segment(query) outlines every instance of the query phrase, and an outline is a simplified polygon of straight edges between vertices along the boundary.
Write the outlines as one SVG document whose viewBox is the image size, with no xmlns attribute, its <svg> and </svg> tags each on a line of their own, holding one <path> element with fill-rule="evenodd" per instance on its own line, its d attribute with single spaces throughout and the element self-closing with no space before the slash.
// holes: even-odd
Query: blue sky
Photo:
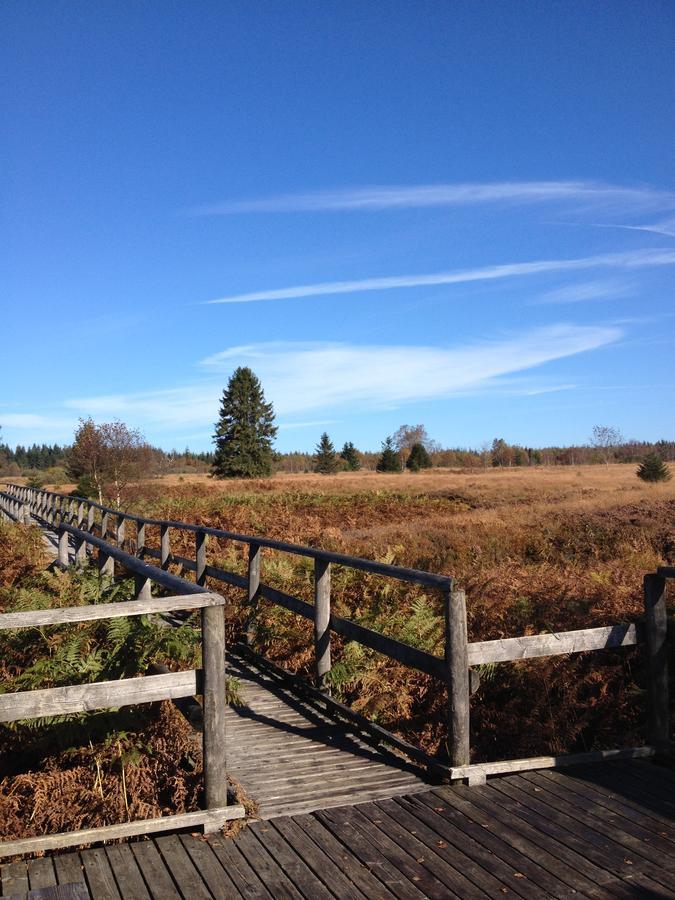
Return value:
<svg viewBox="0 0 675 900">
<path fill-rule="evenodd" d="M 312 449 L 321 431 L 371 450 L 402 423 L 424 423 L 431 436 L 447 446 L 476 446 L 497 436 L 530 446 L 585 441 L 595 423 L 615 425 L 628 437 L 674 438 L 675 236 L 674 7 L 670 2 L 552 3 L 160 2 L 40 2 L 9 0 L 0 7 L 2 110 L 2 317 L 0 423 L 7 442 L 68 441 L 79 416 L 125 420 L 163 447 L 209 448 L 221 391 L 235 366 L 251 365 L 277 410 L 279 449 Z"/>
</svg>

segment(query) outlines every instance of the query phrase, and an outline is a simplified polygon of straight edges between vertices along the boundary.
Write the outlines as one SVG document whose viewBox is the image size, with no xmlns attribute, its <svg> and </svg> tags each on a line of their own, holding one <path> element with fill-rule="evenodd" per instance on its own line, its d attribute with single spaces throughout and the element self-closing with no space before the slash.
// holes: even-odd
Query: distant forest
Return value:
<svg viewBox="0 0 675 900">
<path fill-rule="evenodd" d="M 624 441 L 604 451 L 593 445 L 535 448 L 512 445 L 497 437 L 490 445 L 484 445 L 482 449 L 440 448 L 435 442 L 428 450 L 433 467 L 472 469 L 498 467 L 556 466 L 614 463 L 637 463 L 649 452 L 656 451 L 665 461 L 675 461 L 675 441 L 660 440 L 654 443 L 638 441 Z M 14 450 L 5 444 L 0 444 L 0 476 L 28 475 L 49 472 L 50 480 L 64 480 L 69 446 L 43 444 L 27 446 L 17 445 Z M 155 475 L 209 473 L 213 460 L 213 452 L 173 451 L 167 452 L 153 447 L 151 473 Z M 312 472 L 315 468 L 315 457 L 314 453 L 297 451 L 275 454 L 275 471 L 294 473 Z M 356 450 L 362 469 L 374 471 L 381 453 Z"/>
<path fill-rule="evenodd" d="M 17 445 L 13 451 L 7 444 L 0 444 L 0 475 L 25 475 L 52 470 L 54 475 L 64 479 L 70 446 L 35 444 L 28 446 Z M 167 452 L 157 448 L 152 448 L 152 472 L 156 474 L 209 472 L 213 459 L 213 453 L 209 452 L 198 453 L 188 450 Z"/>
</svg>

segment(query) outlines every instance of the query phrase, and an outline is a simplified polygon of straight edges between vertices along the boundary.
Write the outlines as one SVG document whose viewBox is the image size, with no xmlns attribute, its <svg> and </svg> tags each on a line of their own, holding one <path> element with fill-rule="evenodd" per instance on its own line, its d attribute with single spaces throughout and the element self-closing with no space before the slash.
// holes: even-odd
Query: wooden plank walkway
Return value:
<svg viewBox="0 0 675 900">
<path fill-rule="evenodd" d="M 265 819 L 284 814 L 297 814 L 330 807 L 409 794 L 428 789 L 429 782 L 419 768 L 408 764 L 397 756 L 363 742 L 345 726 L 338 724 L 307 701 L 298 698 L 288 687 L 230 649 L 227 656 L 227 672 L 239 680 L 242 706 L 229 706 L 226 717 L 227 772 L 239 781 L 259 807 L 259 817 Z"/>
<path fill-rule="evenodd" d="M 562 898 L 672 898 L 675 894 L 675 772 L 655 764 L 638 761 L 494 778 L 483 787 L 437 787 L 409 796 L 254 822 L 232 839 L 219 836 L 172 835 L 7 864 L 0 869 L 1 896 L 16 898 L 91 898 L 95 900 L 203 900 L 210 898 L 403 898 Z"/>
</svg>

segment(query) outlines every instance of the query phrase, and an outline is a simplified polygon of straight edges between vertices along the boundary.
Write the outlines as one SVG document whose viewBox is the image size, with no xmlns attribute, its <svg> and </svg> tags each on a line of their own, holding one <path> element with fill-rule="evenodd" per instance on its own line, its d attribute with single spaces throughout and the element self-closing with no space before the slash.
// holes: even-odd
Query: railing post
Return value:
<svg viewBox="0 0 675 900">
<path fill-rule="evenodd" d="M 168 525 L 160 525 L 160 565 L 162 569 L 167 570 L 169 567 L 170 553 L 170 531 Z"/>
<path fill-rule="evenodd" d="M 93 531 L 95 519 L 95 507 L 90 504 L 88 508 L 87 517 L 87 529 L 90 533 Z"/>
<path fill-rule="evenodd" d="M 83 500 L 78 503 L 76 524 L 78 529 L 82 530 L 84 522 L 85 512 L 85 505 Z"/>
<path fill-rule="evenodd" d="M 125 538 L 125 520 L 123 516 L 118 515 L 117 518 L 116 537 L 116 541 L 119 548 L 123 549 L 124 542 Z"/>
<path fill-rule="evenodd" d="M 143 557 L 145 546 L 145 522 L 141 520 L 136 520 L 136 526 L 137 530 L 136 539 L 136 555 L 139 559 Z"/>
<path fill-rule="evenodd" d="M 107 540 L 108 528 L 108 520 L 109 514 L 105 511 L 101 511 L 101 537 L 103 541 Z"/>
<path fill-rule="evenodd" d="M 655 574 L 645 575 L 644 582 L 645 624 L 648 665 L 648 693 L 649 701 L 648 740 L 654 747 L 669 742 L 670 732 L 667 622 L 666 595 L 666 579 Z"/>
<path fill-rule="evenodd" d="M 207 536 L 205 532 L 200 529 L 195 532 L 195 551 L 196 573 L 196 583 L 203 586 L 206 581 L 206 573 L 207 557 L 206 548 Z"/>
<path fill-rule="evenodd" d="M 468 639 L 465 591 L 453 589 L 451 581 L 444 593 L 445 623 L 445 660 L 447 671 L 449 710 L 448 723 L 449 736 L 448 745 L 451 766 L 464 766 L 470 763 L 470 687 L 468 657 Z"/>
<path fill-rule="evenodd" d="M 225 647 L 225 635 L 224 612 L 222 605 L 202 609 L 203 679 L 203 746 L 205 793 L 205 804 L 207 809 L 215 809 L 224 808 L 227 804 L 226 743 L 226 727 L 225 722 L 226 700 Z M 215 824 L 212 829 L 205 830 L 218 830 Z"/>
<path fill-rule="evenodd" d="M 140 600 L 147 600 L 151 599 L 152 595 L 151 591 L 152 583 L 151 579 L 138 574 L 135 574 L 135 599 Z"/>
<path fill-rule="evenodd" d="M 99 548 L 98 555 L 98 568 L 101 575 L 113 577 L 114 575 L 114 558 L 101 548 Z"/>
<path fill-rule="evenodd" d="M 69 563 L 68 540 L 69 536 L 67 531 L 64 529 L 59 532 L 58 549 L 58 562 L 61 567 L 67 568 Z"/>
<path fill-rule="evenodd" d="M 256 624 L 261 574 L 261 563 L 262 549 L 260 545 L 255 543 L 249 543 L 248 568 L 247 601 L 247 615 L 245 627 L 245 641 L 248 646 L 252 645 L 255 639 L 257 628 Z"/>
<path fill-rule="evenodd" d="M 326 693 L 330 693 L 328 678 L 331 668 L 330 627 L 331 603 L 331 580 L 330 563 L 321 559 L 317 558 L 314 565 L 315 583 L 314 633 L 317 687 Z"/>
<path fill-rule="evenodd" d="M 86 562 L 87 550 L 87 546 L 86 542 L 83 538 L 75 537 L 75 564 L 79 567 L 83 566 Z"/>
</svg>

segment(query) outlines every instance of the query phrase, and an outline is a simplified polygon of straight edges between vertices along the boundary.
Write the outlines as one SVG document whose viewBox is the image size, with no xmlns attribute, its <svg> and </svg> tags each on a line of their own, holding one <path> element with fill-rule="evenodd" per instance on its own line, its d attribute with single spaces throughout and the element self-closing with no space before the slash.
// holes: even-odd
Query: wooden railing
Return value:
<svg viewBox="0 0 675 900">
<path fill-rule="evenodd" d="M 80 562 L 85 558 L 81 548 L 97 547 L 103 569 L 116 560 L 136 576 L 136 600 L 95 605 L 0 614 L 0 631 L 79 623 L 115 618 L 201 609 L 202 669 L 12 693 L 0 694 L 0 723 L 5 723 L 122 707 L 201 695 L 203 699 L 204 810 L 194 812 L 21 840 L 0 843 L 0 857 L 4 857 L 180 828 L 203 826 L 205 833 L 219 830 L 228 820 L 244 817 L 244 807 L 238 804 L 228 805 L 225 742 L 225 711 L 226 707 L 224 598 L 142 561 L 84 531 L 73 529 L 76 533 L 76 547 Z M 0 506 L 11 517 L 26 523 L 26 505 L 20 510 L 3 495 Z M 156 583 L 166 590 L 177 590 L 179 595 L 160 598 L 151 596 L 150 585 Z M 68 531 L 60 531 L 61 550 Z"/>
<path fill-rule="evenodd" d="M 31 516 L 59 532 L 59 560 L 67 566 L 69 535 L 74 541 L 76 559 L 82 556 L 84 541 L 98 548 L 100 569 L 109 572 L 114 564 L 109 538 L 134 546 L 134 554 L 114 555 L 123 566 L 138 573 L 139 556 L 157 559 L 163 571 L 173 562 L 194 573 L 198 587 L 209 577 L 245 591 L 250 610 L 246 630 L 249 644 L 255 632 L 255 611 L 262 598 L 314 622 L 316 688 L 303 687 L 340 717 L 350 718 L 379 740 L 392 744 L 412 758 L 452 776 L 479 783 L 487 774 L 529 768 L 538 768 L 609 756 L 651 755 L 669 742 L 669 713 L 666 604 L 666 578 L 675 576 L 675 570 L 661 570 L 645 578 L 645 621 L 564 632 L 468 643 L 465 592 L 455 588 L 453 578 L 275 540 L 182 522 L 152 519 L 106 507 L 89 500 L 8 483 L 0 496 L 0 508 L 22 522 Z M 470 694 L 479 681 L 479 665 L 632 646 L 646 644 L 649 664 L 649 746 L 585 754 L 470 765 Z M 331 631 L 445 683 L 448 694 L 448 742 L 449 768 L 356 714 L 330 697 Z M 445 622 L 445 650 L 443 659 L 332 613 L 331 606 L 331 565 L 337 565 L 436 589 L 440 592 Z M 261 577 L 261 548 L 297 555 L 314 560 L 314 604 L 264 584 Z M 248 545 L 248 569 L 246 577 L 208 564 L 207 538 L 211 536 Z M 196 542 L 194 559 L 171 554 L 171 531 L 192 532 Z M 159 527 L 159 549 L 146 545 L 146 526 Z M 138 595 L 149 589 L 137 573 Z M 127 522 L 135 526 L 135 542 L 126 533 Z"/>
</svg>

